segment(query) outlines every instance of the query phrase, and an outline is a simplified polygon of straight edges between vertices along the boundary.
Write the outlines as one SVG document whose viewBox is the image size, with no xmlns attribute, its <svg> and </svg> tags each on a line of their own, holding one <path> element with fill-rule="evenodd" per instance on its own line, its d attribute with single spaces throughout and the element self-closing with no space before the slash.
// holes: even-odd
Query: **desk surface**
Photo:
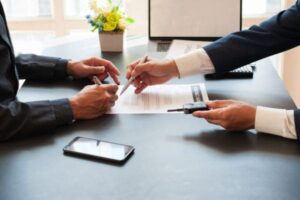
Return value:
<svg viewBox="0 0 300 200">
<path fill-rule="evenodd" d="M 106 116 L 91 121 L 77 122 L 71 126 L 60 128 L 53 134 L 43 134 L 41 129 L 41 136 L 0 144 L 0 199 L 6 200 L 19 199 L 37 200 L 44 199 L 110 199 L 173 199 L 273 199 L 298 199 L 300 186 L 300 147 L 297 142 L 263 134 L 256 135 L 254 130 L 240 133 L 229 133 L 221 128 L 207 123 L 203 120 L 180 114 L 168 115 L 120 115 Z M 263 60 L 257 63 L 257 70 L 253 80 L 237 80 L 205 81 L 202 76 L 195 76 L 179 81 L 185 83 L 206 82 L 210 99 L 240 99 L 254 104 L 291 109 L 295 106 L 273 68 L 268 60 Z M 125 165 L 114 165 L 93 160 L 86 160 L 62 155 L 62 148 L 77 135 L 133 145 L 137 150 Z M 19 95 L 20 99 L 26 101 L 31 100 L 52 99 L 69 96 L 78 92 L 85 83 L 77 81 L 68 81 L 53 83 L 37 83 L 27 82 Z M 99 55 L 98 45 L 92 45 L 97 42 L 88 40 L 46 49 L 45 54 L 72 58 Z M 130 47 L 122 54 L 103 54 L 104 57 L 113 60 L 124 73 L 126 63 L 145 54 L 148 46 L 141 44 Z M 170 83 L 179 83 L 178 79 Z"/>
</svg>

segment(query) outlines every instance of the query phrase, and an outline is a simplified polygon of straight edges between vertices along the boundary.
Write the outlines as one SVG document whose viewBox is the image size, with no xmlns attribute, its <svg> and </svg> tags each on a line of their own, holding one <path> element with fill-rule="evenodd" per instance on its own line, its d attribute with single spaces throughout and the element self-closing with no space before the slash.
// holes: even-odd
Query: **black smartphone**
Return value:
<svg viewBox="0 0 300 200">
<path fill-rule="evenodd" d="M 134 147 L 129 145 L 119 144 L 100 140 L 88 138 L 80 137 L 76 137 L 67 145 L 63 148 L 64 153 L 69 154 L 85 156 L 102 159 L 115 162 L 124 162 L 134 151 Z"/>
</svg>

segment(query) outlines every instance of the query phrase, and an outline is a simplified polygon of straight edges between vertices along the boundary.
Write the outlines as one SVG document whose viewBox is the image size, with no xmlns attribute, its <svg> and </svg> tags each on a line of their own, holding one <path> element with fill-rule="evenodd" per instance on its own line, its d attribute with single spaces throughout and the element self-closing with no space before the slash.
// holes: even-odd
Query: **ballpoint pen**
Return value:
<svg viewBox="0 0 300 200">
<path fill-rule="evenodd" d="M 132 76 L 126 83 L 123 88 L 120 94 L 120 96 L 125 92 L 133 81 L 134 81 L 135 77 Z M 139 64 L 145 63 L 148 59 L 148 56 L 147 55 L 143 57 L 139 62 Z"/>
<path fill-rule="evenodd" d="M 102 83 L 97 76 L 94 75 L 92 78 L 93 82 L 98 85 L 102 85 Z"/>
</svg>

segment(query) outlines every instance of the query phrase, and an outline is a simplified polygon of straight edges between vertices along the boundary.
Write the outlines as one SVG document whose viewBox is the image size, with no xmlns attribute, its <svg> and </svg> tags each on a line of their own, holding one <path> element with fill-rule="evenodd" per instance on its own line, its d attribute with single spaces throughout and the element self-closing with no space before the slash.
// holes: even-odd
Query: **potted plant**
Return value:
<svg viewBox="0 0 300 200">
<path fill-rule="evenodd" d="M 127 16 L 125 12 L 121 6 L 122 0 L 118 1 L 117 5 L 114 4 L 112 0 L 107 0 L 106 4 L 100 5 L 98 0 L 91 0 L 90 3 L 93 14 L 87 16 L 87 20 L 92 27 L 92 32 L 98 30 L 100 43 L 101 51 L 106 52 L 122 52 L 123 48 L 125 32 L 128 27 L 128 25 L 134 23 L 133 19 Z"/>
</svg>

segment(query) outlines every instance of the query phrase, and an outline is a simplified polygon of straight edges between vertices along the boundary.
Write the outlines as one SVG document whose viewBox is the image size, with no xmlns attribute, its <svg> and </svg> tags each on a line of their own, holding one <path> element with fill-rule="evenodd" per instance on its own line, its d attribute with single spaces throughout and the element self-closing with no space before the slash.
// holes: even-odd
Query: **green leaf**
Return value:
<svg viewBox="0 0 300 200">
<path fill-rule="evenodd" d="M 108 4 L 111 5 L 112 5 L 112 0 L 107 0 Z"/>
<path fill-rule="evenodd" d="M 126 21 L 129 25 L 130 24 L 134 23 L 136 21 L 132 18 L 128 17 L 127 16 Z"/>
<path fill-rule="evenodd" d="M 119 6 L 114 6 L 112 10 L 112 12 L 118 12 L 119 8 Z"/>
<path fill-rule="evenodd" d="M 94 26 L 94 28 L 90 31 L 94 32 L 100 27 L 98 26 Z"/>
</svg>

